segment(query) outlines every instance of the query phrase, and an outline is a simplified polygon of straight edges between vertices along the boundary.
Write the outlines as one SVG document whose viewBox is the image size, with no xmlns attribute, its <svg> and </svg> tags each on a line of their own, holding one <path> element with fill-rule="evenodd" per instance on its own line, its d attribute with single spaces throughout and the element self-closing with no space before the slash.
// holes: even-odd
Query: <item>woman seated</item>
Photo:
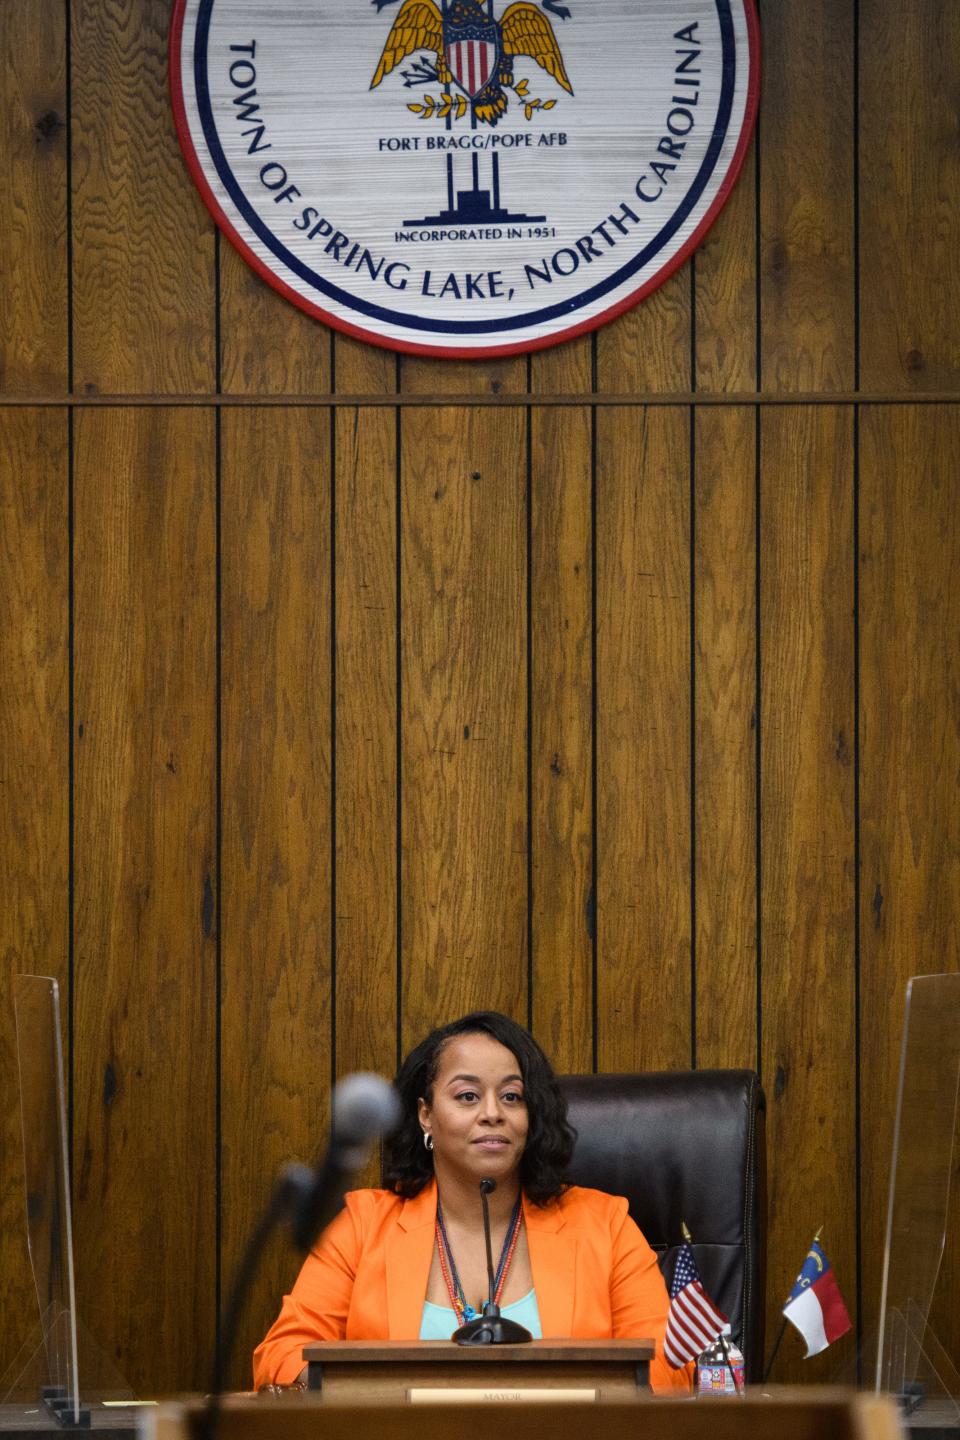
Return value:
<svg viewBox="0 0 960 1440">
<path fill-rule="evenodd" d="M 483 1178 L 497 1182 L 489 1200 L 497 1302 L 503 1315 L 522 1324 L 534 1338 L 633 1338 L 654 1340 L 657 1349 L 650 1370 L 652 1389 L 690 1392 L 690 1371 L 670 1368 L 662 1353 L 669 1299 L 654 1253 L 628 1213 L 627 1200 L 563 1182 L 575 1140 L 561 1092 L 547 1058 L 526 1030 L 500 1013 L 476 1012 L 432 1032 L 406 1057 L 396 1081 L 404 1117 L 386 1146 L 385 1188 L 354 1191 L 307 1258 L 275 1322 L 253 1356 L 255 1385 L 291 1384 L 305 1376 L 302 1348 L 313 1341 L 448 1339 L 458 1327 L 481 1312 L 489 1293 L 480 1188 Z"/>
</svg>

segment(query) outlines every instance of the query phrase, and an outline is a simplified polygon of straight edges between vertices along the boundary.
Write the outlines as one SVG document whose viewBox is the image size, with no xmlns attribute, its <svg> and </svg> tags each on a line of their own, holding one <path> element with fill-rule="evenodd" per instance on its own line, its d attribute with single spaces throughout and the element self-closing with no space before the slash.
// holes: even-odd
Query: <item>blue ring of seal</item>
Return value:
<svg viewBox="0 0 960 1440">
<path fill-rule="evenodd" d="M 198 109 L 206 145 L 222 183 L 242 218 L 280 262 L 316 291 L 352 311 L 394 326 L 436 334 L 476 335 L 506 332 L 540 324 L 562 316 L 568 316 L 622 285 L 648 263 L 669 242 L 699 200 L 716 166 L 729 125 L 736 77 L 736 47 L 730 0 L 716 0 L 722 47 L 721 88 L 716 121 L 703 161 L 686 195 L 656 236 L 636 255 L 610 277 L 571 299 L 524 315 L 484 321 L 431 320 L 419 315 L 396 312 L 356 297 L 316 273 L 281 243 L 253 208 L 229 166 L 217 133 L 207 79 L 207 53 L 214 0 L 200 0 L 195 35 L 193 69 Z"/>
</svg>

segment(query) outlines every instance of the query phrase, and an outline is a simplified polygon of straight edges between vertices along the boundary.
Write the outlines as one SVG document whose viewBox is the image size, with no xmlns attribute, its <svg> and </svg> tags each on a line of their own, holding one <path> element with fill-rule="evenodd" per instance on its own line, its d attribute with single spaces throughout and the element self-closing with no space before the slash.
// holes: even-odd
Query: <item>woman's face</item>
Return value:
<svg viewBox="0 0 960 1440">
<path fill-rule="evenodd" d="M 488 1177 L 500 1181 L 516 1172 L 525 1147 L 528 1129 L 528 1117 L 519 1064 L 514 1053 L 483 1032 L 452 1037 L 442 1049 L 430 1105 L 421 1097 L 418 1108 L 421 1128 L 433 1138 L 435 1166 L 440 1174 L 446 1168 L 472 1183 Z"/>
</svg>

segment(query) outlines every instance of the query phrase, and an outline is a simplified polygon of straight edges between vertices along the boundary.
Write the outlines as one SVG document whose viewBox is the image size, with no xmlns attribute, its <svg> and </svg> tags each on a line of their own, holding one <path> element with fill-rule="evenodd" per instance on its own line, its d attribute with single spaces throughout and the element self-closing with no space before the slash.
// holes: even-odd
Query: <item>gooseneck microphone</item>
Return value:
<svg viewBox="0 0 960 1440">
<path fill-rule="evenodd" d="M 400 1117 L 400 1102 L 394 1088 L 377 1074 L 359 1073 L 345 1077 L 333 1091 L 331 1134 L 327 1150 L 318 1166 L 301 1178 L 302 1167 L 292 1165 L 285 1174 L 293 1173 L 294 1200 L 290 1210 L 291 1237 L 295 1247 L 304 1252 L 310 1249 L 318 1236 L 342 1206 L 344 1195 L 354 1175 L 366 1164 L 372 1144 L 395 1127 Z"/>
<path fill-rule="evenodd" d="M 533 1338 L 530 1332 L 516 1322 L 501 1316 L 500 1309 L 495 1298 L 495 1283 L 488 1202 L 487 1196 L 496 1189 L 496 1181 L 490 1178 L 480 1180 L 480 1193 L 483 1217 L 488 1279 L 488 1298 L 483 1307 L 482 1314 L 459 1328 L 452 1336 L 453 1341 L 461 1345 L 520 1343 L 530 1342 Z"/>
<path fill-rule="evenodd" d="M 354 1175 L 366 1164 L 373 1143 L 394 1129 L 402 1113 L 399 1098 L 392 1085 L 380 1076 L 366 1072 L 347 1076 L 333 1088 L 331 1134 L 323 1157 L 314 1168 L 292 1163 L 280 1173 L 267 1207 L 248 1240 L 224 1309 L 214 1364 L 209 1407 L 202 1430 L 209 1438 L 216 1426 L 218 1399 L 233 1351 L 239 1319 L 266 1240 L 277 1225 L 287 1221 L 295 1248 L 305 1253 L 342 1206 L 344 1195 Z"/>
<path fill-rule="evenodd" d="M 492 1305 L 496 1303 L 494 1270 L 493 1265 L 491 1233 L 489 1216 L 488 1195 L 494 1192 L 497 1183 L 491 1178 L 482 1179 L 479 1186 L 482 1206 L 487 1266 L 488 1286 L 488 1299 L 487 1304 Z"/>
</svg>

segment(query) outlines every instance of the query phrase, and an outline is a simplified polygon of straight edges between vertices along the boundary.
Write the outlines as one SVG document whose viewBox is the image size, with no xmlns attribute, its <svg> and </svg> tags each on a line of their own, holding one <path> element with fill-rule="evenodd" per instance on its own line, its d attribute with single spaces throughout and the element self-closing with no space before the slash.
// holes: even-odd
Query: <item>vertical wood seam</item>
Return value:
<svg viewBox="0 0 960 1440">
<path fill-rule="evenodd" d="M 74 476 L 74 412 L 71 407 L 66 413 L 67 435 L 67 549 L 68 553 L 67 596 L 68 739 L 67 754 L 68 816 L 67 861 L 68 886 L 67 901 L 67 962 L 68 994 L 66 998 L 67 1032 L 67 1152 L 70 1161 L 71 1203 L 76 1199 L 73 1187 L 74 1123 L 75 1098 L 74 1075 L 75 1032 L 74 1027 L 75 959 L 75 633 L 74 551 L 75 547 Z"/>
<path fill-rule="evenodd" d="M 527 405 L 526 410 L 526 694 L 526 792 L 527 826 L 526 843 L 527 859 L 527 1028 L 532 1031 L 534 1010 L 534 862 L 533 852 L 535 823 L 533 795 L 533 604 L 532 433 L 533 406 Z M 531 356 L 527 355 L 527 386 L 529 394 L 531 378 Z"/>
<path fill-rule="evenodd" d="M 223 958 L 222 949 L 223 923 L 222 856 L 223 827 L 222 818 L 222 722 L 223 718 L 222 689 L 223 616 L 222 607 L 222 410 L 216 407 L 214 428 L 215 490 L 215 810 L 214 822 L 216 919 L 215 946 L 215 1055 L 214 1062 L 215 1148 L 215 1263 L 214 1274 L 215 1296 L 215 1342 L 217 1356 L 221 1354 L 221 1329 L 223 1250 L 223 1119 L 222 1108 L 223 1014 Z M 218 379 L 220 347 L 217 338 Z M 217 308 L 219 314 L 219 289 L 215 286 L 218 299 Z"/>
<path fill-rule="evenodd" d="M 67 1083 L 67 1141 L 71 1170 L 71 1191 L 73 1187 L 74 1125 L 75 1096 L 74 1067 L 75 870 L 75 651 L 74 568 L 75 531 L 74 514 L 74 408 L 70 406 L 67 413 L 68 472 L 67 477 L 68 577 L 68 777 L 68 912 Z M 66 209 L 67 391 L 72 397 L 74 390 L 73 242 L 72 101 L 72 45 L 71 0 L 64 0 L 65 72 L 66 110 L 66 160 L 65 165 Z"/>
<path fill-rule="evenodd" d="M 762 247 L 761 192 L 762 175 L 761 160 L 761 114 L 758 106 L 754 129 L 754 227 L 755 351 L 755 385 L 758 393 L 762 392 Z M 761 0 L 755 0 L 759 19 L 761 12 Z"/>
<path fill-rule="evenodd" d="M 761 755 L 762 700 L 761 671 L 761 549 L 762 434 L 761 429 L 761 406 L 755 406 L 755 607 L 754 611 L 755 641 L 754 741 L 755 777 L 755 902 L 756 1070 L 763 1084 L 762 1060 L 763 1023 L 762 1002 L 762 820 Z"/>
<path fill-rule="evenodd" d="M 864 1336 L 862 1254 L 862 1176 L 861 979 L 861 807 L 860 780 L 860 550 L 860 405 L 855 405 L 852 412 L 853 430 L 853 503 L 852 507 L 853 589 L 853 658 L 854 842 L 853 904 L 854 908 L 854 1138 L 855 1170 L 855 1216 L 854 1229 L 856 1306 L 857 1384 L 862 1380 L 862 1353 Z"/>
<path fill-rule="evenodd" d="M 591 968 L 592 1069 L 595 1074 L 598 1069 L 599 1042 L 598 1025 L 599 952 L 598 947 L 599 919 L 598 894 L 598 677 L 597 610 L 597 407 L 590 407 L 591 480 L 590 505 L 591 587 L 591 875 L 588 916 L 584 917 L 589 924 L 592 916 L 591 934 L 592 958 Z M 594 333 L 592 352 L 592 385 L 596 389 L 597 353 Z"/>
<path fill-rule="evenodd" d="M 221 289 L 221 250 L 222 236 L 218 226 L 214 226 L 213 264 L 214 320 L 214 376 L 215 394 L 222 395 L 222 379 L 223 365 L 222 342 Z"/>
<path fill-rule="evenodd" d="M 690 273 L 689 277 L 690 289 L 690 389 L 694 394 L 697 390 L 697 321 L 696 288 L 696 269 L 697 253 L 695 249 L 690 258 Z"/>
<path fill-rule="evenodd" d="M 852 149 L 853 231 L 854 377 L 854 390 L 860 390 L 861 368 L 861 282 L 860 189 L 860 0 L 853 0 L 853 23 L 854 39 L 853 43 L 852 124 L 853 128 Z M 855 415 L 855 428 L 859 428 L 859 417 Z"/>
<path fill-rule="evenodd" d="M 402 1058 L 403 931 L 402 924 L 403 906 L 402 823 L 402 579 L 402 407 L 398 404 L 395 408 L 395 655 L 395 776 L 396 797 L 395 810 L 396 882 L 396 998 L 396 1067 L 398 1071 Z M 396 387 L 399 394 L 401 374 L 401 357 L 398 351 L 396 358 Z"/>
<path fill-rule="evenodd" d="M 692 403 L 689 410 L 689 473 L 688 482 L 689 504 L 689 600 L 690 656 L 689 660 L 690 816 L 690 1068 L 697 1069 L 697 899 L 696 890 L 697 868 L 697 830 L 696 826 L 697 788 L 696 750 L 697 746 L 696 669 L 696 427 L 697 407 Z"/>
<path fill-rule="evenodd" d="M 526 802 L 527 816 L 526 837 L 527 859 L 527 1027 L 532 1033 L 534 1013 L 534 853 L 535 823 L 533 789 L 533 532 L 532 458 L 533 440 L 532 432 L 533 408 L 529 403 L 526 407 L 526 693 Z M 526 354 L 526 390 L 529 395 L 533 388 L 533 363 L 532 351 Z"/>
<path fill-rule="evenodd" d="M 329 572 L 329 600 L 330 728 L 330 938 L 330 1087 L 336 1084 L 338 1074 L 337 1061 L 337 742 L 337 569 L 336 523 L 337 515 L 337 413 L 332 407 L 328 410 L 329 436 L 329 502 L 328 535 L 330 549 Z M 330 344 L 331 384 L 335 383 L 333 331 L 331 329 Z"/>
<path fill-rule="evenodd" d="M 66 155 L 65 168 L 66 202 L 66 254 L 67 386 L 68 393 L 72 395 L 74 390 L 73 278 L 73 192 L 72 169 L 72 55 L 71 0 L 64 0 L 65 22 Z M 70 442 L 72 446 L 72 416 L 71 412 Z M 71 1002 L 71 1032 L 72 1036 L 72 1006 Z"/>
</svg>

